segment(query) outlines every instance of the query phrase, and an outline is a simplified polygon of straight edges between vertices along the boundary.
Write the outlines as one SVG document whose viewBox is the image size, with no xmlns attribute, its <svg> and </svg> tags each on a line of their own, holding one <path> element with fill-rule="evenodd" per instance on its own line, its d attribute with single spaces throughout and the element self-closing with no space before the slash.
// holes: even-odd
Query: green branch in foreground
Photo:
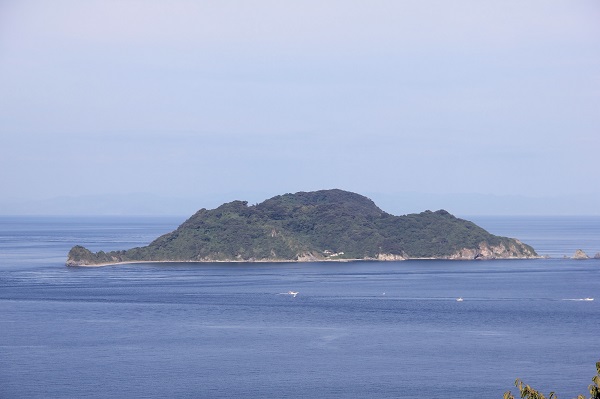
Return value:
<svg viewBox="0 0 600 399">
<path fill-rule="evenodd" d="M 519 390 L 520 398 L 525 399 L 558 399 L 557 396 L 554 392 L 550 392 L 548 398 L 538 391 L 528 385 L 525 385 L 522 380 L 518 379 L 515 381 L 515 385 Z M 589 385 L 590 399 L 600 399 L 600 362 L 596 362 L 596 366 L 597 374 L 592 379 L 593 384 Z M 515 396 L 509 391 L 504 393 L 503 399 L 515 399 Z M 585 395 L 578 395 L 576 399 L 586 399 Z"/>
</svg>

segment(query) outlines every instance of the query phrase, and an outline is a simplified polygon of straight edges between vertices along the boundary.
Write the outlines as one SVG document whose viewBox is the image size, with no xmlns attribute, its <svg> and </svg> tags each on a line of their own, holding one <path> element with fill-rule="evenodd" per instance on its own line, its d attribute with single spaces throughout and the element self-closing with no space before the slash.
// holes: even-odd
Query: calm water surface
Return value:
<svg viewBox="0 0 600 399">
<path fill-rule="evenodd" d="M 64 268 L 66 252 L 73 244 L 82 244 L 94 250 L 111 250 L 143 245 L 180 224 L 183 218 L 4 218 L 0 219 L 0 398 L 159 397 L 227 398 L 256 397 L 301 398 L 501 398 L 517 376 L 547 393 L 553 389 L 564 399 L 586 392 L 600 355 L 597 344 L 600 328 L 600 260 L 576 261 L 561 258 L 582 247 L 589 255 L 600 251 L 600 218 L 482 218 L 473 220 L 493 233 L 516 237 L 553 258 L 540 260 L 464 262 L 430 261 L 287 264 L 149 264 L 94 268 Z M 291 290 L 300 292 L 296 298 L 281 293 Z"/>
</svg>

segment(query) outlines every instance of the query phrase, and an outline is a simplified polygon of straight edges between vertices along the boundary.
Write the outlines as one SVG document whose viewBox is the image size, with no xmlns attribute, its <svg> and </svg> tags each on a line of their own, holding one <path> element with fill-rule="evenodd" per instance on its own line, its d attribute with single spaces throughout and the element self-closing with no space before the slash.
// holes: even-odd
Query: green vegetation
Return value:
<svg viewBox="0 0 600 399">
<path fill-rule="evenodd" d="M 319 259 L 376 259 L 383 254 L 406 258 L 465 258 L 458 251 L 469 249 L 470 258 L 511 257 L 532 257 L 537 255 L 532 248 L 513 239 L 495 236 L 468 221 L 456 218 L 444 210 L 401 216 L 395 216 L 382 211 L 369 198 L 341 190 L 324 190 L 276 196 L 252 207 L 244 201 L 232 201 L 212 210 L 201 209 L 174 231 L 158 238 L 147 246 L 123 251 L 93 253 L 80 246 L 74 247 L 69 254 L 68 265 L 111 263 L 130 261 L 235 261 Z"/>
<path fill-rule="evenodd" d="M 515 385 L 519 390 L 520 397 L 526 399 L 546 399 L 546 397 L 540 392 L 525 384 L 520 379 L 516 379 Z M 588 388 L 591 395 L 589 399 L 600 399 L 600 362 L 596 362 L 596 368 L 597 374 L 592 379 L 592 384 Z M 503 398 L 506 399 L 515 399 L 515 396 L 509 391 L 504 393 Z M 558 399 L 556 394 L 551 391 L 547 399 Z M 576 399 L 586 399 L 585 395 L 578 395 Z"/>
</svg>

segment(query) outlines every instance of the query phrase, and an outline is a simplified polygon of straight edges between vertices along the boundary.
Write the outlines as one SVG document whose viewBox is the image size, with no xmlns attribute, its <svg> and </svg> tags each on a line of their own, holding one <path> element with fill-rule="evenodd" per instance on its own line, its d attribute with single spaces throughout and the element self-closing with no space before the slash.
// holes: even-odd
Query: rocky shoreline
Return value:
<svg viewBox="0 0 600 399">
<path fill-rule="evenodd" d="M 248 263 L 319 263 L 326 262 L 336 263 L 359 262 L 389 262 L 408 261 L 431 260 L 466 261 L 518 260 L 544 259 L 543 256 L 467 256 L 464 254 L 470 254 L 471 250 L 466 249 L 454 255 L 446 257 L 406 257 L 390 254 L 381 254 L 374 258 L 320 258 L 303 256 L 296 259 L 249 259 L 245 260 L 233 259 L 218 260 L 214 259 L 190 260 L 143 260 L 121 261 L 98 263 L 90 263 L 83 261 L 76 261 L 70 258 L 67 259 L 66 266 L 71 267 L 97 267 L 114 266 L 130 264 L 147 264 L 162 263 L 166 264 L 185 263 L 194 263 L 198 264 L 215 263 L 235 263 L 239 264 Z"/>
</svg>

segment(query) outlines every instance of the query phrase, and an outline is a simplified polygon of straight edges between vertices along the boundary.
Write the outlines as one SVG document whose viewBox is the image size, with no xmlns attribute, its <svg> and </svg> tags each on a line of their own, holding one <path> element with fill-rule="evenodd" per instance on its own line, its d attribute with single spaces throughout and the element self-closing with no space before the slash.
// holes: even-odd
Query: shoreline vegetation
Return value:
<svg viewBox="0 0 600 399">
<path fill-rule="evenodd" d="M 137 263 L 222 262 L 240 263 L 259 262 L 318 262 L 391 261 L 427 259 L 472 260 L 501 259 L 534 259 L 539 257 L 533 248 L 513 238 L 496 236 L 469 221 L 457 218 L 444 210 L 430 211 L 400 216 L 395 216 L 382 211 L 370 199 L 355 193 L 335 189 L 281 195 L 251 206 L 245 201 L 233 201 L 211 210 L 201 209 L 172 232 L 159 237 L 147 246 L 118 251 L 94 253 L 79 245 L 73 246 L 68 255 L 66 266 L 102 266 Z"/>
<path fill-rule="evenodd" d="M 373 258 L 351 259 L 332 259 L 308 260 L 294 260 L 272 259 L 248 260 L 136 260 L 90 264 L 84 264 L 70 265 L 68 266 L 89 267 L 96 267 L 115 266 L 129 264 L 147 264 L 160 263 L 165 264 L 188 263 L 206 264 L 207 263 L 230 263 L 235 264 L 252 263 L 250 264 L 259 263 L 340 263 L 363 262 L 383 262 L 406 261 L 448 260 L 449 261 L 470 261 L 476 259 L 457 259 L 426 257 L 420 258 L 392 259 L 377 259 Z M 598 260 L 600 257 L 597 253 L 596 256 L 592 257 L 581 258 L 576 256 L 568 257 L 532 256 L 526 258 L 520 257 L 495 258 L 491 259 L 480 259 L 483 260 L 519 260 L 552 259 L 583 260 Z"/>
<path fill-rule="evenodd" d="M 137 260 L 89 264 L 67 264 L 67 266 L 78 267 L 98 267 L 115 266 L 131 264 L 176 264 L 180 263 L 203 264 L 215 263 L 232 264 L 290 263 L 341 263 L 364 262 L 391 262 L 414 261 L 441 260 L 446 260 L 452 262 L 472 261 L 475 259 L 459 259 L 437 258 L 429 257 L 431 258 L 413 258 L 389 260 L 387 259 L 371 259 L 367 258 L 359 259 L 325 259 L 304 261 L 304 260 L 267 259 L 253 260 Z M 505 258 L 481 259 L 486 261 L 501 260 L 524 260 L 547 259 L 549 257 L 539 256 L 531 256 L 533 257 L 521 258 L 517 257 Z M 554 258 L 558 260 L 563 258 Z"/>
</svg>

